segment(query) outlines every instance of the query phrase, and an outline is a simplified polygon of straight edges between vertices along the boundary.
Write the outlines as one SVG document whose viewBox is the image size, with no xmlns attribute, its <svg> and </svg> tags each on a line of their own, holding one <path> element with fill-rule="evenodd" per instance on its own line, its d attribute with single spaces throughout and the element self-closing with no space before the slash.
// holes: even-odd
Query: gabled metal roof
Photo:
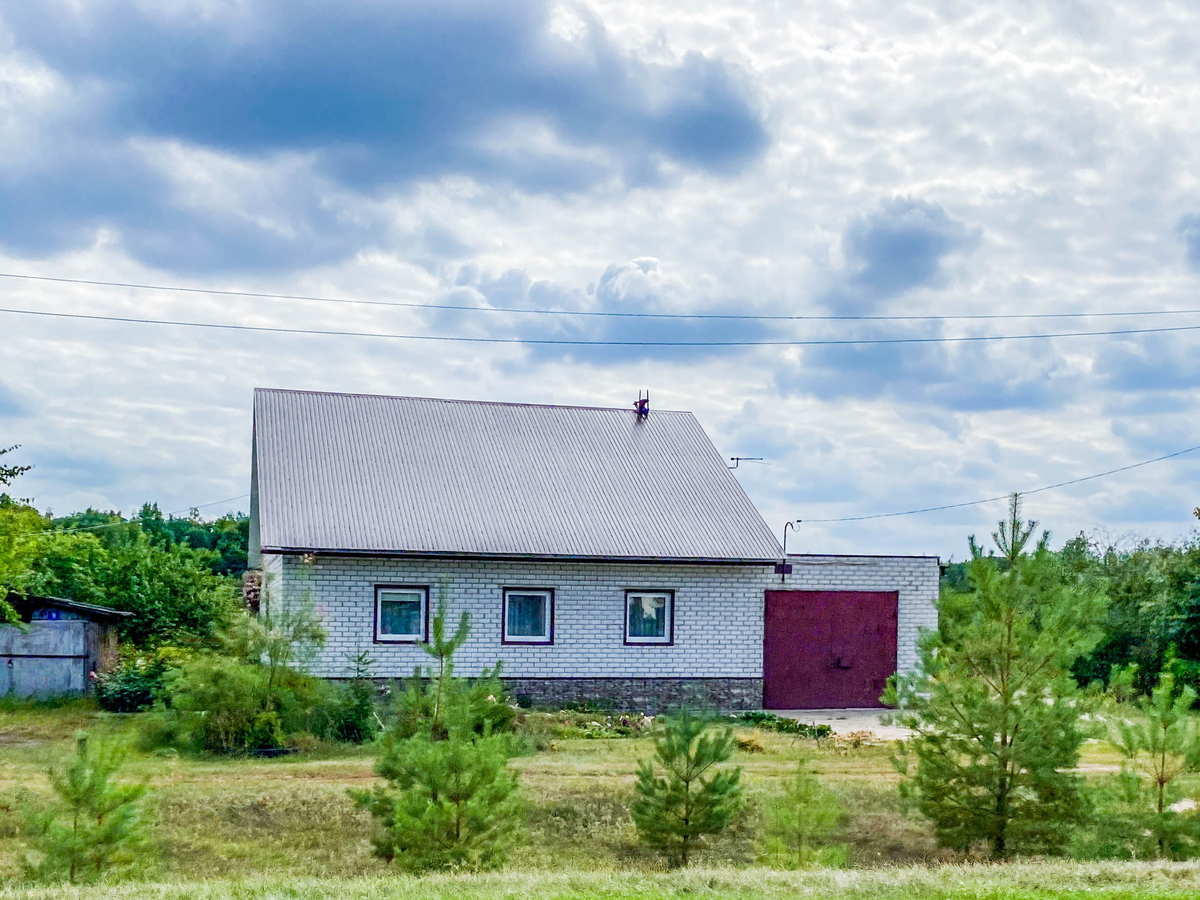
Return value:
<svg viewBox="0 0 1200 900">
<path fill-rule="evenodd" d="M 641 421 L 633 410 L 530 405 L 259 389 L 254 396 L 255 439 L 252 509 L 262 550 L 552 558 L 768 562 L 781 556 L 776 539 L 691 413 L 653 410 Z"/>
<path fill-rule="evenodd" d="M 48 606 L 76 613 L 87 618 L 99 620 L 118 620 L 132 616 L 132 612 L 120 610 L 109 607 L 61 598 L 24 595 L 11 590 L 7 595 L 7 602 L 15 608 L 25 617 L 38 607 Z"/>
</svg>

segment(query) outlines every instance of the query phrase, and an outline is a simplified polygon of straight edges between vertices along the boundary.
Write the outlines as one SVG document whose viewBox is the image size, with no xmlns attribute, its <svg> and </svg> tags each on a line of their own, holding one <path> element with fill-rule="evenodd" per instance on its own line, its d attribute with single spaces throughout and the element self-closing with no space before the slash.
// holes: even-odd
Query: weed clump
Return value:
<svg viewBox="0 0 1200 900">
<path fill-rule="evenodd" d="M 833 736 L 833 728 L 827 724 L 805 723 L 786 717 L 781 717 L 772 712 L 755 710 L 746 712 L 733 718 L 735 722 L 746 723 L 761 729 L 818 741 Z"/>
</svg>

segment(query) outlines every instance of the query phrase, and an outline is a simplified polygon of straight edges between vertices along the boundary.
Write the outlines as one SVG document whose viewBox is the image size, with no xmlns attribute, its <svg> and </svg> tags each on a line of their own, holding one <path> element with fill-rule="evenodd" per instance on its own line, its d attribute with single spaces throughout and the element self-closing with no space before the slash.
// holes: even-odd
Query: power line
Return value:
<svg viewBox="0 0 1200 900">
<path fill-rule="evenodd" d="M 1001 496 L 959 503 L 905 511 L 839 518 L 803 519 L 807 523 L 829 523 L 852 522 L 904 516 L 976 506 L 1008 499 L 1012 494 L 1006 494 Z M 1077 478 L 1020 492 L 1022 496 L 1032 495 L 1105 477 L 1167 460 L 1200 450 L 1200 445 L 1159 457 L 1120 467 L 1103 472 Z"/>
<path fill-rule="evenodd" d="M 1200 309 L 1043 313 L 924 315 L 772 315 L 705 313 L 664 313 L 593 310 L 572 310 L 514 307 L 478 306 L 360 299 L 212 289 L 183 286 L 160 285 L 67 278 L 0 272 L 0 278 L 101 287 L 114 287 L 143 290 L 280 300 L 389 307 L 395 308 L 591 317 L 653 319 L 783 321 L 963 321 L 1151 316 L 1200 314 Z"/>
<path fill-rule="evenodd" d="M 143 521 L 138 515 L 126 520 L 98 524 L 87 526 L 81 526 L 69 529 L 49 529 L 43 533 L 69 534 L 74 533 L 124 525 L 139 524 Z M 238 500 L 245 499 L 250 494 L 243 494 L 237 496 L 210 502 L 166 513 L 165 517 L 169 519 L 180 514 Z"/>
<path fill-rule="evenodd" d="M 635 340 L 589 340 L 542 338 L 535 339 L 406 334 L 278 327 L 173 320 L 0 308 L 0 313 L 38 317 L 212 329 L 260 333 L 371 338 L 395 340 L 488 344 L 584 346 L 691 347 L 833 346 L 966 343 L 1096 336 L 1111 336 L 1199 331 L 1200 325 L 1131 329 L 1000 335 L 855 339 L 758 340 L 703 341 Z"/>
</svg>

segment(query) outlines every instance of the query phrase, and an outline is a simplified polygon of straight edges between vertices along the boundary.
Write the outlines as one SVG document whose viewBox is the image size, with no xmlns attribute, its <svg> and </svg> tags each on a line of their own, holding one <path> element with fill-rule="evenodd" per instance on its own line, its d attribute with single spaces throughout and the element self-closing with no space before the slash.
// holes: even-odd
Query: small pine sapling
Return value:
<svg viewBox="0 0 1200 900">
<path fill-rule="evenodd" d="M 433 740 L 443 739 L 447 733 L 444 718 L 445 710 L 453 706 L 469 709 L 474 719 L 474 729 L 479 734 L 489 727 L 493 733 L 510 731 L 515 720 L 515 712 L 509 703 L 500 675 L 502 666 L 499 660 L 494 668 L 484 669 L 479 677 L 471 680 L 454 676 L 453 655 L 466 640 L 470 630 L 470 615 L 464 611 L 453 634 L 446 637 L 447 610 L 445 600 L 440 598 L 438 611 L 431 624 L 431 641 L 419 645 L 437 664 L 423 669 L 418 666 L 397 697 L 388 729 L 401 737 L 409 737 L 427 730 Z"/>
<path fill-rule="evenodd" d="M 472 685 L 453 676 L 453 655 L 469 634 L 469 618 L 464 614 L 454 635 L 446 638 L 446 604 L 441 603 L 431 628 L 433 640 L 424 648 L 437 662 L 437 670 L 429 669 L 427 684 L 415 676 L 401 700 L 401 713 L 383 735 L 376 773 L 388 782 L 369 791 L 350 792 L 359 806 L 370 811 L 378 826 L 373 839 L 376 854 L 411 872 L 453 868 L 486 869 L 502 865 L 509 850 L 520 837 L 523 812 L 517 787 L 517 776 L 508 765 L 513 745 L 509 735 L 493 731 L 491 712 L 501 704 L 499 681 L 490 673 Z"/>
<path fill-rule="evenodd" d="M 520 833 L 522 814 L 516 775 L 509 767 L 509 742 L 501 735 L 477 734 L 471 726 L 471 715 L 453 704 L 443 714 L 444 737 L 434 741 L 428 733 L 404 739 L 385 733 L 375 773 L 388 780 L 388 785 L 352 794 L 360 806 L 369 810 L 379 826 L 373 840 L 376 854 L 404 869 L 415 872 L 450 868 L 487 869 L 500 867 Z"/>
<path fill-rule="evenodd" d="M 437 613 L 431 624 L 431 641 L 418 645 L 436 661 L 436 669 L 430 672 L 430 692 L 429 697 L 430 713 L 429 724 L 432 741 L 441 740 L 449 734 L 446 722 L 446 710 L 455 692 L 456 684 L 453 675 L 453 655 L 467 640 L 470 630 L 470 613 L 463 612 L 453 635 L 446 637 L 446 620 L 447 612 L 445 599 L 441 596 Z"/>
<path fill-rule="evenodd" d="M 655 759 L 665 774 L 658 776 L 653 760 L 641 760 L 637 772 L 637 797 L 631 810 L 640 839 L 647 845 L 663 853 L 672 866 L 687 866 L 693 853 L 705 836 L 718 834 L 729 828 L 743 807 L 742 768 L 718 769 L 719 765 L 729 760 L 736 745 L 732 728 L 714 729 L 710 722 L 685 709 L 663 718 L 664 730 L 655 743 Z"/>
<path fill-rule="evenodd" d="M 332 731 L 335 739 L 361 745 L 372 740 L 379 730 L 379 720 L 375 711 L 375 700 L 377 692 L 374 679 L 374 669 L 377 663 L 365 650 L 355 655 L 347 655 L 352 678 L 341 690 Z"/>
<path fill-rule="evenodd" d="M 93 880 L 115 867 L 133 862 L 144 843 L 146 826 L 140 803 L 147 789 L 145 785 L 114 782 L 113 777 L 125 760 L 124 746 L 80 733 L 77 737 L 75 753 L 64 763 L 50 768 L 49 779 L 57 800 L 47 808 L 30 814 L 27 829 L 35 849 L 25 859 L 26 875 L 40 881 L 66 880 L 73 883 Z"/>
<path fill-rule="evenodd" d="M 846 862 L 846 845 L 833 842 L 833 836 L 844 817 L 844 812 L 836 797 L 822 784 L 812 768 L 810 758 L 803 756 L 798 761 L 794 777 L 785 786 L 782 792 L 768 801 L 764 809 L 766 837 L 763 856 L 770 864 L 783 868 L 805 868 L 815 866 L 841 866 Z"/>
<path fill-rule="evenodd" d="M 1185 797 L 1179 785 L 1179 776 L 1200 767 L 1200 727 L 1190 710 L 1197 700 L 1196 691 L 1189 686 L 1178 687 L 1172 674 L 1164 673 L 1148 699 L 1135 703 L 1140 715 L 1138 722 L 1123 717 L 1112 722 L 1109 743 L 1123 755 L 1123 770 L 1117 781 L 1115 793 L 1121 802 L 1106 818 L 1107 831 L 1119 824 L 1123 833 L 1122 843 L 1131 855 L 1185 858 L 1200 855 L 1200 819 L 1194 809 L 1180 810 L 1175 805 Z"/>
</svg>

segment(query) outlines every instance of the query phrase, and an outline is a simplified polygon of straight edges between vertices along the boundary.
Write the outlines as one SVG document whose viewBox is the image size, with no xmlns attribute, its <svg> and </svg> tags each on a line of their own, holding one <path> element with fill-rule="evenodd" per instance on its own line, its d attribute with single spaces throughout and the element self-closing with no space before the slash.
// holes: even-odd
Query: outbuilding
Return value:
<svg viewBox="0 0 1200 900">
<path fill-rule="evenodd" d="M 888 675 L 914 665 L 919 628 L 936 626 L 937 557 L 784 555 L 777 540 L 691 412 L 552 406 L 259 389 L 255 392 L 251 491 L 250 560 L 264 573 L 264 604 L 312 603 L 329 634 L 314 671 L 330 679 L 349 675 L 348 660 L 364 650 L 375 660 L 379 677 L 403 677 L 429 660 L 420 648 L 439 603 L 472 614 L 471 636 L 456 657 L 456 672 L 470 676 L 502 660 L 504 677 L 519 700 L 539 706 L 589 700 L 650 712 L 689 701 L 725 709 L 876 706 Z"/>
<path fill-rule="evenodd" d="M 0 696 L 45 697 L 85 693 L 93 675 L 107 671 L 116 663 L 117 639 L 115 626 L 131 613 L 106 607 L 61 598 L 43 597 L 10 593 L 7 600 L 21 616 L 22 626 L 8 625 L 0 626 Z"/>
</svg>

